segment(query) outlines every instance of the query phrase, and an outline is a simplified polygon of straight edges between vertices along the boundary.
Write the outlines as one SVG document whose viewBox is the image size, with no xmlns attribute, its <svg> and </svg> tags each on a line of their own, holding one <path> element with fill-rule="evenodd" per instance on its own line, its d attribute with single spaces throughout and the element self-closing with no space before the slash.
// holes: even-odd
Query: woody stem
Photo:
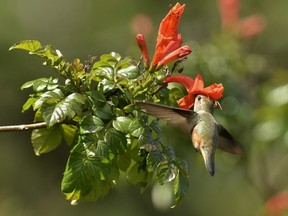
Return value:
<svg viewBox="0 0 288 216">
<path fill-rule="evenodd" d="M 40 123 L 25 124 L 17 125 L 1 126 L 0 127 L 0 132 L 9 132 L 24 131 L 38 129 L 42 128 L 46 128 L 46 122 L 38 122 Z"/>
</svg>

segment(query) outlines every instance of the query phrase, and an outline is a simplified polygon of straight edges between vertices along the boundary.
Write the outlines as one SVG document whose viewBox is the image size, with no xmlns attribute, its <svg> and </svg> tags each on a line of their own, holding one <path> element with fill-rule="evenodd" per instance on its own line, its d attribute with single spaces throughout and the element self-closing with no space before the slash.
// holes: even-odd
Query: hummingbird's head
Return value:
<svg viewBox="0 0 288 216">
<path fill-rule="evenodd" d="M 221 109 L 221 106 L 219 102 L 212 99 L 203 95 L 197 95 L 195 99 L 194 106 L 194 111 L 197 112 L 201 110 L 208 112 L 212 114 L 213 114 L 214 109 L 220 107 Z"/>
</svg>

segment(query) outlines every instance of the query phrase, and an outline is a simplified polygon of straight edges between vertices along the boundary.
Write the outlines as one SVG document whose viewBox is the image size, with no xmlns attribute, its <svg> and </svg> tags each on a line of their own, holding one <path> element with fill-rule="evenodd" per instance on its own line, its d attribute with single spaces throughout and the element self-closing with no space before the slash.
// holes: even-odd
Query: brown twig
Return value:
<svg viewBox="0 0 288 216">
<path fill-rule="evenodd" d="M 24 131 L 38 129 L 42 128 L 46 128 L 46 122 L 41 122 L 37 123 L 27 124 L 17 125 L 1 126 L 0 127 L 0 132 L 9 132 Z"/>
</svg>

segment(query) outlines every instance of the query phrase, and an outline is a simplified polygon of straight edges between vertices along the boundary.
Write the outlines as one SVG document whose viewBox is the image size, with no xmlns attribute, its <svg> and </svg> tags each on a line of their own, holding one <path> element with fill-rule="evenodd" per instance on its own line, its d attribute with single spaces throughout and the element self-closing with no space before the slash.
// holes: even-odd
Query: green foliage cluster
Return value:
<svg viewBox="0 0 288 216">
<path fill-rule="evenodd" d="M 189 189 L 189 182 L 186 163 L 175 156 L 172 146 L 166 146 L 161 143 L 160 131 L 157 119 L 151 119 L 134 104 L 136 100 L 147 100 L 166 104 L 182 96 L 180 91 L 174 88 L 170 90 L 163 84 L 163 80 L 171 71 L 167 68 L 151 73 L 141 68 L 141 62 L 129 57 L 122 58 L 118 53 L 103 54 L 96 62 L 96 57 L 92 57 L 83 64 L 77 58 L 71 62 L 65 61 L 60 51 L 49 45 L 43 47 L 38 41 L 28 40 L 13 45 L 10 49 L 22 49 L 45 60 L 44 64 L 54 69 L 57 73 L 55 77 L 41 78 L 27 82 L 20 88 L 25 89 L 31 88 L 33 92 L 23 107 L 23 112 L 31 108 L 35 113 L 34 122 L 46 122 L 46 128 L 32 130 L 32 142 L 36 155 L 47 153 L 57 148 L 64 139 L 71 149 L 64 174 L 61 187 L 68 200 L 73 204 L 85 200 L 95 200 L 103 197 L 109 193 L 110 189 L 116 186 L 119 180 L 124 177 L 131 183 L 140 185 L 143 190 L 155 181 L 163 184 L 173 181 L 175 205 L 181 201 Z"/>
</svg>

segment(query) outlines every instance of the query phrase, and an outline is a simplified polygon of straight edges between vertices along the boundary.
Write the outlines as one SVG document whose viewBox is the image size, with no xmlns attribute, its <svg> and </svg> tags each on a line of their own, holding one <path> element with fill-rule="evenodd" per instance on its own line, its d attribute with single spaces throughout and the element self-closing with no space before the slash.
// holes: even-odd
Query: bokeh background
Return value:
<svg viewBox="0 0 288 216">
<path fill-rule="evenodd" d="M 266 26 L 263 32 L 251 39 L 241 39 L 222 30 L 217 0 L 183 0 L 186 6 L 179 29 L 185 43 L 192 47 L 193 52 L 183 64 L 185 74 L 195 76 L 199 71 L 207 84 L 222 82 L 225 88 L 225 94 L 221 102 L 224 111 L 217 110 L 215 114 L 217 120 L 225 126 L 246 149 L 246 156 L 241 158 L 218 151 L 216 157 L 216 174 L 213 178 L 207 174 L 201 156 L 195 152 L 188 137 L 177 130 L 163 123 L 163 142 L 173 146 L 178 156 L 186 159 L 189 165 L 189 173 L 191 184 L 189 193 L 183 202 L 174 209 L 169 208 L 171 200 L 171 185 L 159 186 L 152 186 L 141 195 L 139 187 L 128 184 L 124 179 L 105 199 L 95 202 L 80 203 L 76 206 L 71 206 L 59 189 L 69 150 L 64 144 L 53 152 L 39 157 L 34 154 L 30 139 L 30 132 L 0 133 L 0 216 L 69 215 L 136 215 L 140 216 L 153 215 L 225 215 L 242 216 L 265 215 L 268 200 L 275 195 L 288 189 L 288 63 L 287 59 L 288 53 L 288 0 L 280 0 L 273 3 L 269 0 L 242 0 L 240 14 L 243 18 L 256 13 L 262 15 L 266 21 Z M 90 55 L 99 55 L 113 51 L 138 58 L 140 56 L 135 40 L 135 34 L 145 33 L 151 56 L 153 52 L 159 23 L 168 11 L 170 5 L 174 5 L 177 1 L 159 0 L 128 0 L 116 1 L 84 0 L 78 1 L 60 0 L 0 0 L 0 74 L 0 99 L 1 103 L 0 126 L 33 122 L 33 111 L 21 113 L 21 108 L 27 98 L 29 91 L 21 91 L 20 87 L 24 82 L 41 77 L 54 76 L 53 71 L 42 65 L 42 60 L 21 51 L 8 51 L 9 47 L 20 40 L 31 39 L 39 40 L 43 44 L 52 44 L 63 53 L 66 60 L 80 58 L 83 62 Z"/>
</svg>

